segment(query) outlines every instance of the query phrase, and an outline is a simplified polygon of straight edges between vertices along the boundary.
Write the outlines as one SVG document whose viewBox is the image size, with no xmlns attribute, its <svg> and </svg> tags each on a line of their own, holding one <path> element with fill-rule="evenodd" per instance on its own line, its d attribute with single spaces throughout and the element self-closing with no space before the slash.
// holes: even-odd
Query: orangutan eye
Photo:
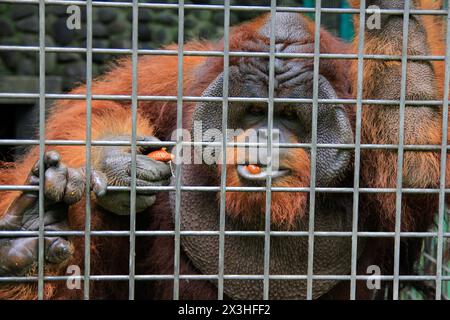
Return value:
<svg viewBox="0 0 450 320">
<path fill-rule="evenodd" d="M 262 116 L 266 114 L 266 108 L 257 105 L 253 105 L 249 107 L 247 112 L 252 115 L 255 116 Z"/>
<path fill-rule="evenodd" d="M 291 109 L 287 109 L 289 110 L 285 110 L 282 114 L 282 117 L 287 120 L 294 120 L 298 119 L 298 116 L 297 112 Z"/>
</svg>

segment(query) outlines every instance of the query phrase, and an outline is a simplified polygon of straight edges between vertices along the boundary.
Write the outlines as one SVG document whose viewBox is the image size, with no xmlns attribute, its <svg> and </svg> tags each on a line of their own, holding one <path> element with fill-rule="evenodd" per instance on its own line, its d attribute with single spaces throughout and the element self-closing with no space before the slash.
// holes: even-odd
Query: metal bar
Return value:
<svg viewBox="0 0 450 320">
<path fill-rule="evenodd" d="M 316 187 L 315 190 L 318 193 L 354 193 L 354 188 L 324 187 Z M 215 187 L 203 186 L 181 186 L 181 191 L 210 192 L 220 192 L 220 186 Z M 0 187 L 0 191 L 38 191 L 40 187 L 34 186 L 14 186 L 4 185 Z M 226 187 L 226 192 L 265 192 L 266 188 L 264 187 Z M 275 192 L 303 192 L 301 193 L 309 192 L 312 188 L 304 187 L 272 187 L 270 191 Z M 439 194 L 440 189 L 417 189 L 405 188 L 400 190 L 405 194 Z M 155 191 L 159 192 L 170 191 L 176 191 L 176 187 L 171 186 L 163 187 L 156 186 L 142 187 L 136 187 L 136 191 Z M 359 193 L 396 193 L 397 189 L 395 188 L 360 188 Z M 125 192 L 131 190 L 131 187 L 108 187 L 107 191 L 121 191 Z M 450 189 L 445 189 L 445 193 L 450 193 Z"/>
<path fill-rule="evenodd" d="M 318 193 L 353 193 L 355 192 L 354 188 L 324 187 L 316 187 L 315 190 Z M 203 186 L 181 186 L 181 191 L 210 192 L 220 192 L 220 186 L 215 187 Z M 18 186 L 2 185 L 0 187 L 0 191 L 39 191 L 39 186 Z M 226 192 L 265 192 L 266 188 L 264 187 L 226 187 Z M 304 187 L 272 187 L 270 191 L 275 192 L 303 192 L 301 193 L 309 192 L 312 188 Z M 439 194 L 440 189 L 419 189 L 403 188 L 401 193 L 408 194 Z M 176 187 L 170 186 L 165 187 L 155 186 L 143 187 L 140 186 L 135 188 L 138 191 L 155 191 L 159 192 L 170 191 L 176 191 Z M 360 188 L 359 193 L 396 193 L 397 189 L 395 188 Z M 108 187 L 107 191 L 124 191 L 122 192 L 130 191 L 132 187 Z M 450 189 L 445 189 L 445 193 L 450 193 Z"/>
<path fill-rule="evenodd" d="M 130 276 L 129 283 L 129 300 L 134 300 L 135 294 L 135 266 L 136 244 L 136 239 L 135 235 L 136 229 L 136 179 L 137 163 L 136 165 L 137 148 L 136 144 L 137 138 L 137 116 L 138 102 L 137 98 L 138 90 L 138 56 L 136 51 L 139 47 L 138 40 L 138 0 L 133 0 L 132 13 L 132 51 L 133 49 L 132 58 L 132 106 L 131 110 L 132 114 L 131 154 L 131 168 L 130 213 L 130 229 L 129 276 Z"/>
<path fill-rule="evenodd" d="M 270 231 L 271 237 L 308 237 L 309 233 L 306 231 Z M 5 237 L 32 237 L 40 235 L 38 231 L 0 231 L 0 236 Z M 353 237 L 353 232 L 333 231 L 314 231 L 314 237 Z M 91 236 L 114 237 L 129 237 L 131 231 L 91 231 Z M 403 238 L 438 238 L 438 232 L 401 232 L 400 235 Z M 226 231 L 223 233 L 227 236 L 265 237 L 265 231 Z M 358 232 L 356 236 L 367 238 L 392 238 L 396 236 L 395 232 Z M 175 236 L 175 231 L 158 231 L 136 231 L 135 235 L 140 237 L 165 236 Z M 59 236 L 63 237 L 68 236 L 84 236 L 84 231 L 79 231 L 71 230 L 69 231 L 45 231 L 43 236 Z M 219 236 L 221 231 L 194 231 L 184 230 L 179 233 L 184 236 Z M 444 238 L 450 238 L 450 232 L 443 233 Z"/>
<path fill-rule="evenodd" d="M 39 93 L 0 93 L 0 99 L 39 99 Z M 86 95 L 80 94 L 45 94 L 46 99 L 63 100 L 86 100 Z M 406 100 L 406 104 L 413 106 L 417 105 L 424 106 L 431 106 L 442 107 L 443 101 L 441 100 Z M 127 101 L 133 98 L 129 95 L 93 95 L 91 100 L 102 100 Z M 381 100 L 363 99 L 363 104 L 367 104 L 375 106 L 382 105 L 387 105 L 391 106 L 400 105 L 400 100 Z M 268 103 L 268 98 L 238 97 L 229 97 L 229 102 Z M 222 98 L 214 97 L 195 97 L 185 96 L 181 99 L 186 102 L 222 102 Z M 318 99 L 319 104 L 351 104 L 353 105 L 357 103 L 357 99 Z M 177 101 L 177 97 L 173 96 L 138 96 L 138 101 Z M 279 98 L 274 98 L 274 103 L 289 103 L 308 104 L 312 103 L 313 99 Z"/>
<path fill-rule="evenodd" d="M 91 205 L 90 201 L 91 177 L 91 146 L 92 134 L 91 130 L 92 118 L 92 99 L 91 101 L 92 93 L 92 33 L 93 29 L 92 12 L 92 0 L 88 0 L 86 7 L 86 68 L 86 143 L 85 156 L 86 170 L 85 168 L 86 180 L 85 197 L 86 201 L 85 206 L 85 224 L 84 259 L 84 290 L 83 292 L 85 301 L 90 299 L 90 280 L 89 280 L 91 265 L 90 246 L 91 248 L 91 238 L 90 234 L 91 228 Z"/>
<path fill-rule="evenodd" d="M 401 90 L 400 97 L 400 113 L 399 144 L 397 164 L 396 206 L 395 231 L 397 234 L 395 238 L 394 251 L 394 270 L 393 293 L 393 300 L 399 300 L 399 280 L 400 258 L 400 251 L 401 239 L 400 234 L 401 230 L 402 194 L 403 176 L 404 150 L 405 118 L 407 87 L 407 72 L 408 62 L 406 58 L 408 54 L 409 27 L 410 11 L 410 1 L 405 1 L 403 20 L 402 62 Z"/>
<path fill-rule="evenodd" d="M 44 297 L 45 253 L 44 250 L 45 239 L 43 234 L 45 225 L 44 226 L 45 206 L 44 187 L 45 167 L 44 163 L 45 153 L 45 119 L 46 105 L 45 93 L 46 89 L 45 74 L 46 69 L 45 50 L 45 2 L 41 0 L 39 2 L 39 68 L 39 146 L 39 230 L 38 253 L 38 299 L 43 301 Z"/>
<path fill-rule="evenodd" d="M 7 139 L 0 139 L 0 145 L 15 145 L 19 146 L 26 145 L 39 145 L 39 140 Z M 76 146 L 85 146 L 86 142 L 83 140 L 46 140 L 45 145 Z M 131 147 L 131 143 L 121 140 L 110 140 L 106 141 L 100 140 L 91 140 L 91 146 L 127 146 Z M 404 145 L 404 149 L 407 151 L 440 151 L 442 147 L 439 145 Z M 266 147 L 266 143 L 250 142 L 228 142 L 227 147 L 253 148 Z M 166 147 L 176 146 L 176 142 L 172 141 L 156 141 L 152 142 L 142 141 L 138 141 L 136 145 L 141 146 Z M 273 142 L 273 148 L 300 148 L 304 149 L 313 147 L 310 143 L 277 143 Z M 378 149 L 395 150 L 399 148 L 399 145 L 391 144 L 361 144 L 360 149 Z M 316 147 L 326 149 L 348 149 L 353 150 L 357 146 L 354 144 L 322 144 L 318 143 Z M 217 142 L 183 141 L 182 146 L 199 146 L 220 147 L 222 142 Z M 450 145 L 445 147 L 449 149 Z"/>
<path fill-rule="evenodd" d="M 184 0 L 179 0 L 178 7 L 178 63 L 177 67 L 178 71 L 177 88 L 177 144 L 176 146 L 177 150 L 181 150 L 183 140 L 182 127 L 183 105 L 183 74 L 184 70 L 183 66 L 184 32 L 184 9 L 185 7 Z M 181 224 L 180 220 L 181 210 L 181 186 L 182 182 L 181 175 L 181 165 L 177 165 L 175 171 L 175 183 L 176 189 L 175 194 L 176 198 L 175 203 L 174 232 L 175 230 L 174 243 L 174 272 L 173 295 L 174 300 L 179 300 L 180 278 L 180 254 L 181 238 L 180 234 Z"/>
<path fill-rule="evenodd" d="M 273 158 L 273 125 L 274 103 L 275 79 L 275 57 L 274 57 L 276 41 L 276 30 L 277 0 L 271 0 L 270 23 L 270 37 L 269 42 L 270 46 L 269 69 L 268 100 L 268 107 L 267 116 L 268 120 L 267 125 L 267 146 L 268 151 L 267 164 L 267 173 L 265 193 L 265 226 L 264 249 L 264 263 L 263 270 L 264 274 L 263 287 L 263 300 L 269 300 L 270 294 L 270 283 L 269 279 L 270 273 L 270 242 L 271 220 L 271 204 L 272 196 L 271 192 L 272 182 Z"/>
<path fill-rule="evenodd" d="M 449 105 L 449 95 L 450 73 L 450 8 L 448 8 L 447 22 L 446 51 L 444 87 L 444 95 L 443 100 L 444 100 L 442 116 L 442 141 L 440 173 L 439 211 L 438 214 L 438 233 L 437 246 L 436 269 L 436 300 L 441 300 L 442 296 L 442 283 L 443 261 L 443 254 L 444 240 L 443 236 L 444 232 L 444 219 L 446 212 L 445 195 L 447 164 L 448 127 Z"/>
<path fill-rule="evenodd" d="M 177 56 L 177 50 L 161 49 L 137 49 L 138 55 Z M 86 48 L 76 47 L 46 47 L 45 51 L 51 53 L 86 53 Z M 224 55 L 223 51 L 199 50 L 194 51 L 183 51 L 183 56 L 189 56 L 220 57 Z M 39 52 L 39 46 L 11 45 L 0 45 L 0 51 L 22 51 Z M 341 59 L 358 60 L 358 54 L 342 53 L 323 53 L 318 56 L 322 59 Z M 288 53 L 276 52 L 274 57 L 283 59 L 302 58 L 307 59 L 315 57 L 313 53 Z M 254 51 L 248 52 L 232 51 L 228 54 L 232 57 L 270 57 L 269 52 L 260 52 Z M 401 56 L 396 55 L 364 54 L 363 57 L 367 60 L 374 60 L 401 61 Z M 132 49 L 97 48 L 93 48 L 93 53 L 112 54 L 132 54 Z M 444 61 L 446 56 L 412 55 L 407 60 L 430 61 Z"/>
<path fill-rule="evenodd" d="M 226 195 L 227 173 L 227 150 L 228 134 L 227 136 L 228 128 L 228 111 L 229 103 L 228 105 L 229 87 L 229 42 L 230 20 L 230 0 L 225 0 L 224 17 L 224 36 L 223 41 L 224 45 L 223 76 L 223 91 L 222 98 L 223 96 L 222 111 L 222 157 L 220 195 L 220 216 L 219 227 L 220 231 L 219 238 L 219 248 L 218 271 L 218 300 L 223 300 L 224 296 L 224 285 L 225 253 L 225 236 Z"/>
<path fill-rule="evenodd" d="M 311 167 L 310 186 L 309 213 L 309 222 L 308 253 L 308 264 L 307 295 L 307 299 L 312 300 L 313 296 L 314 252 L 315 205 L 316 189 L 317 139 L 318 113 L 319 101 L 318 103 L 319 94 L 319 82 L 320 60 L 318 54 L 320 53 L 321 25 L 321 1 L 316 1 L 314 40 L 314 66 L 313 89 L 313 100 L 311 140 L 312 146 L 310 150 Z"/>
<path fill-rule="evenodd" d="M 358 56 L 359 56 L 357 68 L 357 100 L 356 115 L 355 138 L 354 184 L 353 204 L 352 231 L 351 273 L 350 296 L 351 301 L 356 299 L 356 286 L 357 264 L 358 252 L 357 248 L 358 244 L 359 200 L 360 193 L 359 192 L 360 182 L 361 146 L 362 109 L 363 87 L 364 76 L 363 74 L 364 60 L 362 56 L 364 51 L 365 37 L 365 23 L 366 18 L 365 14 L 366 0 L 360 0 L 360 12 L 358 44 Z"/>
<path fill-rule="evenodd" d="M 424 251 L 423 255 L 425 259 L 435 265 L 437 265 L 437 260 L 432 256 L 425 252 Z M 444 272 L 450 273 L 450 268 L 446 266 L 443 265 L 442 268 Z M 442 275 L 440 276 L 436 276 L 436 278 L 440 277 L 441 279 Z"/>
<path fill-rule="evenodd" d="M 129 275 L 91 275 L 91 281 L 129 281 Z M 171 280 L 175 279 L 173 275 L 135 275 L 135 281 L 150 281 Z M 263 280 L 265 276 L 261 275 L 224 275 L 224 280 Z M 351 279 L 351 275 L 314 275 L 312 280 L 331 280 L 348 281 Z M 0 278 L 0 283 L 17 282 L 36 282 L 39 278 L 30 276 L 31 277 L 4 277 Z M 306 275 L 270 275 L 269 280 L 281 280 L 285 281 L 292 280 L 305 280 L 309 277 Z M 419 282 L 436 280 L 436 276 L 424 276 L 407 275 L 398 277 L 402 281 L 415 281 Z M 218 280 L 218 275 L 181 275 L 178 277 L 182 280 Z M 77 279 L 81 279 L 81 277 L 71 276 L 44 276 L 45 281 L 64 281 Z M 382 281 L 391 281 L 394 279 L 394 275 L 382 275 L 376 278 Z M 360 275 L 356 277 L 358 281 L 367 280 L 373 280 L 373 276 Z M 450 281 L 450 276 L 444 276 L 443 281 Z"/>
<path fill-rule="evenodd" d="M 177 4 L 122 2 L 42 0 L 0 0 L 0 3 L 25 3 L 39 5 L 39 46 L 20 46 L 0 45 L 0 51 L 31 51 L 39 54 L 39 89 L 37 93 L 0 93 L 0 98 L 13 99 L 39 99 L 39 139 L 0 139 L 0 145 L 38 145 L 40 154 L 40 186 L 0 185 L 0 191 L 17 190 L 39 191 L 39 231 L 0 231 L 1 237 L 30 236 L 39 236 L 38 273 L 36 277 L 0 277 L 0 282 L 36 281 L 38 285 L 38 299 L 44 299 L 44 281 L 57 281 L 69 279 L 65 276 L 45 276 L 44 236 L 85 236 L 84 273 L 79 279 L 84 281 L 84 298 L 89 299 L 89 281 L 129 281 L 129 298 L 134 299 L 134 281 L 173 280 L 174 299 L 178 299 L 180 292 L 180 280 L 212 280 L 218 282 L 218 299 L 224 299 L 224 280 L 250 279 L 263 281 L 263 299 L 269 299 L 270 280 L 307 280 L 307 299 L 312 298 L 314 280 L 345 280 L 351 282 L 350 298 L 356 299 L 356 281 L 370 279 L 370 276 L 358 276 L 357 271 L 358 238 L 395 238 L 394 270 L 392 275 L 379 277 L 384 280 L 393 281 L 394 286 L 393 299 L 399 299 L 399 281 L 436 281 L 436 298 L 440 299 L 442 292 L 442 281 L 449 281 L 450 277 L 443 275 L 443 254 L 445 238 L 450 238 L 450 233 L 444 231 L 445 196 L 450 190 L 445 187 L 446 162 L 448 146 L 448 110 L 450 70 L 449 53 L 450 32 L 447 27 L 447 51 L 445 56 L 407 55 L 409 15 L 426 15 L 447 16 L 447 26 L 450 14 L 448 10 L 411 10 L 408 2 L 402 10 L 381 10 L 382 14 L 403 15 L 403 55 L 364 55 L 365 0 L 361 1 L 361 9 L 341 8 L 321 8 L 321 1 L 316 1 L 316 8 L 288 7 L 276 7 L 276 0 L 271 0 L 271 6 L 232 6 L 228 0 L 222 5 L 197 5 L 185 4 L 182 0 Z M 91 146 L 100 145 L 117 145 L 132 146 L 132 179 L 130 187 L 109 187 L 108 190 L 130 192 L 130 231 L 91 231 L 91 210 L 89 196 L 86 197 L 86 218 L 84 231 L 45 231 L 44 162 L 45 149 L 46 145 L 86 146 L 87 178 L 86 194 L 90 193 L 89 178 L 90 174 Z M 177 146 L 216 145 L 223 147 L 222 158 L 226 159 L 227 146 L 267 146 L 272 154 L 274 147 L 311 149 L 311 186 L 306 188 L 289 188 L 273 187 L 269 177 L 265 187 L 226 187 L 226 166 L 222 165 L 221 184 L 217 187 L 195 186 L 181 186 L 181 166 L 176 167 L 175 187 L 136 187 L 136 147 L 141 145 Z M 182 110 L 183 102 L 209 101 L 222 103 L 222 126 L 224 130 L 223 142 L 211 143 L 184 141 L 179 129 L 176 141 L 148 142 L 138 142 L 136 128 L 138 101 L 177 101 L 177 128 L 182 129 Z M 87 6 L 87 41 L 86 48 L 45 47 L 45 5 L 66 5 L 73 4 Z M 45 56 L 46 52 L 73 52 L 86 53 L 87 87 L 86 94 L 45 94 Z M 228 143 L 226 137 L 228 106 L 229 102 L 267 102 L 269 107 L 269 140 L 267 144 L 251 143 Z M 270 52 L 229 52 L 229 20 L 231 11 L 259 11 L 272 13 L 270 44 Z M 131 49 L 105 49 L 92 47 L 92 7 L 120 7 L 133 9 L 133 45 Z M 316 13 L 315 53 L 283 54 L 274 51 L 275 12 L 293 12 Z M 107 53 L 130 54 L 133 62 L 133 83 L 131 95 L 97 95 L 92 93 L 92 53 Z M 137 27 L 138 8 L 155 9 L 178 9 L 178 50 L 138 50 Z M 132 101 L 132 142 L 116 141 L 91 141 L 91 114 L 92 100 Z M 269 96 L 265 98 L 228 97 L 228 70 L 230 57 L 247 57 L 268 57 L 270 70 Z M 86 140 L 45 140 L 45 102 L 51 99 L 86 100 Z M 224 84 L 222 97 L 197 97 L 183 96 L 183 56 L 215 56 L 224 58 Z M 224 36 L 225 47 L 223 51 L 184 51 L 184 10 L 199 10 L 225 11 Z M 137 58 L 141 54 L 178 56 L 178 88 L 176 96 L 148 96 L 138 95 Z M 277 144 L 272 141 L 272 114 L 275 103 L 313 103 L 313 137 L 311 143 L 293 143 Z M 360 14 L 360 41 L 357 54 L 320 54 L 320 13 Z M 274 98 L 274 59 L 297 58 L 314 59 L 314 94 L 312 99 Z M 357 104 L 356 137 L 354 144 L 338 145 L 317 143 L 317 108 L 321 104 Z M 136 216 L 135 207 L 137 190 L 154 190 L 158 192 L 176 192 L 174 231 L 136 231 Z M 220 192 L 220 231 L 180 231 L 181 191 Z M 225 231 L 226 192 L 266 192 L 265 231 Z M 357 99 L 318 99 L 318 81 L 320 59 L 358 59 Z M 270 227 L 271 192 L 310 192 L 310 213 L 309 230 L 304 232 L 272 231 Z M 375 100 L 363 99 L 362 91 L 364 59 L 373 60 L 402 61 L 401 100 Z M 264 237 L 264 275 L 226 275 L 224 268 L 225 236 L 245 236 Z M 130 237 L 129 275 L 90 275 L 90 246 L 91 236 Z M 135 275 L 135 246 L 136 236 L 174 236 L 174 275 Z M 430 101 L 406 100 L 407 65 L 408 61 L 446 61 L 445 90 L 443 99 Z M 338 188 L 318 188 L 315 184 L 317 148 L 355 149 L 354 187 Z M 179 265 L 181 236 L 219 236 L 218 275 L 180 275 Z M 362 109 L 364 105 L 400 105 L 400 132 L 398 145 L 361 144 Z M 405 109 L 410 105 L 443 107 L 443 135 L 441 145 L 404 145 Z M 316 193 L 353 193 L 353 220 L 351 232 L 319 232 L 314 230 L 315 200 Z M 396 219 L 395 232 L 358 232 L 358 213 L 359 197 L 360 193 L 396 193 Z M 270 275 L 270 237 L 287 237 L 308 237 L 308 271 L 306 275 Z M 397 177 L 397 188 L 360 188 L 359 183 L 361 152 L 364 149 L 398 150 Z M 314 275 L 314 237 L 337 237 L 350 237 L 352 241 L 351 275 Z M 441 175 L 439 188 L 415 189 L 402 187 L 403 154 L 407 151 L 441 151 Z M 403 194 L 439 194 L 438 230 L 434 232 L 401 232 L 401 206 Z M 437 238 L 436 275 L 428 276 L 399 275 L 400 241 L 405 238 Z M 268 160 L 269 174 L 272 169 L 272 156 Z"/>
<path fill-rule="evenodd" d="M 253 6 L 235 5 L 230 7 L 231 12 L 232 11 L 270 12 L 270 6 Z M 224 11 L 224 5 L 209 5 L 201 4 L 197 5 L 193 4 L 185 4 L 183 9 L 190 10 L 207 10 Z M 156 9 L 176 9 L 180 6 L 176 4 L 152 3 L 139 3 L 139 8 Z M 316 8 L 300 7 L 287 7 L 279 6 L 276 11 L 283 12 L 314 13 L 316 13 Z M 351 8 L 321 8 L 321 12 L 326 13 L 349 14 L 359 14 L 359 10 Z M 74 5 L 85 6 L 87 2 L 78 0 L 45 0 L 45 3 L 51 5 Z M 129 2 L 113 2 L 93 1 L 93 6 L 98 7 L 130 7 L 133 5 Z M 411 14 L 418 15 L 445 15 L 447 14 L 446 10 L 430 10 L 432 9 L 422 10 L 417 9 L 411 10 Z M 39 0 L 0 0 L 0 3 L 12 3 L 33 4 L 37 4 Z M 381 14 L 398 15 L 402 15 L 404 10 L 397 9 L 380 9 Z M 366 13 L 371 13 L 370 11 L 366 10 Z"/>
</svg>

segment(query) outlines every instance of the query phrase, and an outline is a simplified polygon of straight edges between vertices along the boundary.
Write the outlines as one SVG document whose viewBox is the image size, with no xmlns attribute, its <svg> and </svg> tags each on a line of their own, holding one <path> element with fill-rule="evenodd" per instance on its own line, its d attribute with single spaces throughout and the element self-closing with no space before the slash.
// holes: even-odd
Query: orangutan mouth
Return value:
<svg viewBox="0 0 450 320">
<path fill-rule="evenodd" d="M 260 165 L 261 169 L 259 173 L 252 173 L 248 170 L 248 166 L 246 165 L 238 165 L 237 167 L 237 171 L 240 177 L 247 180 L 252 181 L 265 181 L 269 175 L 267 166 L 261 166 Z M 290 170 L 281 168 L 277 169 L 273 168 L 271 174 L 270 174 L 273 180 L 274 179 L 289 175 L 290 171 Z"/>
</svg>

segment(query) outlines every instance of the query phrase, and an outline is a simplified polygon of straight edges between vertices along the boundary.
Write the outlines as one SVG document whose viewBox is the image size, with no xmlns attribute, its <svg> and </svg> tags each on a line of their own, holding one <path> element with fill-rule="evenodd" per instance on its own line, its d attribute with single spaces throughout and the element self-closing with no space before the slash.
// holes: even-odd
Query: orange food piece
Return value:
<svg viewBox="0 0 450 320">
<path fill-rule="evenodd" d="M 262 171 L 260 166 L 254 165 L 249 165 L 248 164 L 247 169 L 251 174 L 257 175 L 255 174 L 260 174 L 261 172 Z"/>
<path fill-rule="evenodd" d="M 167 150 L 166 148 L 162 148 L 162 149 L 154 151 L 148 154 L 147 156 L 156 161 L 167 162 L 169 162 L 173 160 L 174 159 L 174 155 L 166 151 Z"/>
</svg>

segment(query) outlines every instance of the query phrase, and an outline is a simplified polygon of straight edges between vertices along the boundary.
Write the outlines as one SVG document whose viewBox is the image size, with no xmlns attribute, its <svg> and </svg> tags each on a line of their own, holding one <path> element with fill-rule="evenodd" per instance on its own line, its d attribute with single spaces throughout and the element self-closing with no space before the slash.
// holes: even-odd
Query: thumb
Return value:
<svg viewBox="0 0 450 320">
<path fill-rule="evenodd" d="M 22 227 L 24 214 L 34 207 L 38 198 L 37 194 L 33 193 L 23 193 L 13 201 L 6 211 L 5 215 L 0 218 L 0 230 L 17 230 Z"/>
</svg>

